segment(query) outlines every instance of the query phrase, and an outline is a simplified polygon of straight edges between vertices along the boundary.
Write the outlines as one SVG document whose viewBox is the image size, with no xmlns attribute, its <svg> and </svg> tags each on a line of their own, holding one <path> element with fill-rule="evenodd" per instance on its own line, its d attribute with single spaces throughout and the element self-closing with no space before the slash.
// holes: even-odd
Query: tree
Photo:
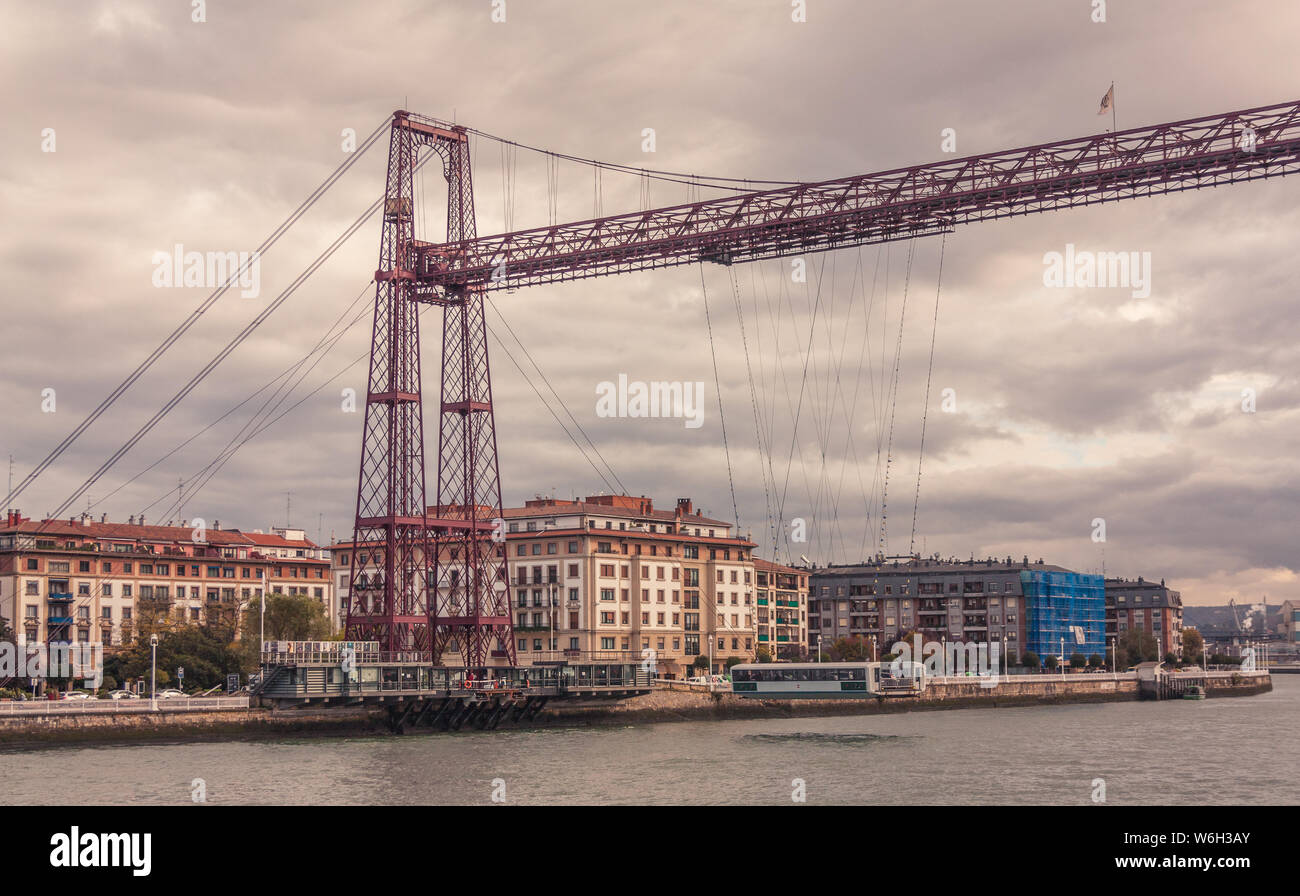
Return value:
<svg viewBox="0 0 1300 896">
<path fill-rule="evenodd" d="M 266 596 L 265 634 L 266 640 L 289 641 L 325 640 L 331 638 L 330 624 L 321 602 L 309 596 L 272 593 Z M 248 603 L 244 614 L 243 627 L 244 632 L 259 632 L 261 623 L 261 598 L 255 598 Z"/>
<path fill-rule="evenodd" d="M 1057 657 L 1053 655 L 1049 655 L 1046 659 L 1044 665 L 1050 670 L 1055 670 L 1058 668 L 1059 662 Z"/>
<path fill-rule="evenodd" d="M 1020 665 L 1016 654 L 1013 652 L 1008 652 L 1006 662 L 1008 667 L 1012 667 Z"/>
<path fill-rule="evenodd" d="M 707 656 L 703 654 L 699 654 L 692 663 L 692 667 L 696 669 L 707 670 L 709 667 L 709 661 Z"/>
<path fill-rule="evenodd" d="M 1184 659 L 1189 663 L 1202 664 L 1204 651 L 1204 640 L 1201 634 L 1194 628 L 1183 628 L 1181 638 L 1182 642 Z"/>
<path fill-rule="evenodd" d="M 735 656 L 729 656 L 724 662 L 724 670 L 729 672 L 732 667 L 743 662 L 742 658 Z"/>
<path fill-rule="evenodd" d="M 773 658 L 768 648 L 765 646 L 759 645 L 755 651 L 755 663 L 769 663 L 773 662 Z"/>
<path fill-rule="evenodd" d="M 226 674 L 244 671 L 244 658 L 234 642 L 234 629 L 228 624 L 187 624 L 160 617 L 140 619 L 128 641 L 121 650 L 105 660 L 105 680 L 124 681 L 128 679 L 149 680 L 153 666 L 152 636 L 157 635 L 157 683 L 160 688 L 178 679 L 178 669 L 184 667 L 186 685 L 201 689 L 207 689 L 224 683 Z"/>
<path fill-rule="evenodd" d="M 1032 651 L 1025 651 L 1021 658 L 1021 664 L 1028 668 L 1036 670 L 1040 668 L 1041 662 L 1039 656 Z"/>
<path fill-rule="evenodd" d="M 1095 653 L 1088 656 L 1088 666 L 1094 669 L 1101 668 L 1104 664 L 1104 658 L 1099 654 Z"/>
<path fill-rule="evenodd" d="M 16 640 L 15 634 L 8 621 L 5 617 L 0 616 L 0 642 L 14 643 Z"/>
<path fill-rule="evenodd" d="M 1176 665 L 1177 661 L 1177 657 L 1175 653 L 1171 651 L 1165 653 L 1164 662 L 1169 665 Z"/>
<path fill-rule="evenodd" d="M 1116 644 L 1117 668 L 1123 668 L 1143 662 L 1156 661 L 1159 657 L 1159 647 L 1158 643 L 1152 634 L 1140 628 L 1130 628 L 1120 636 Z"/>
<path fill-rule="evenodd" d="M 1074 652 L 1070 657 L 1069 662 L 1070 666 L 1075 669 L 1081 669 L 1085 667 L 1087 663 L 1087 658 L 1080 652 Z"/>
<path fill-rule="evenodd" d="M 866 640 L 858 636 L 846 638 L 842 637 L 835 640 L 826 651 L 827 657 L 834 662 L 864 662 L 870 660 L 870 646 Z"/>
</svg>

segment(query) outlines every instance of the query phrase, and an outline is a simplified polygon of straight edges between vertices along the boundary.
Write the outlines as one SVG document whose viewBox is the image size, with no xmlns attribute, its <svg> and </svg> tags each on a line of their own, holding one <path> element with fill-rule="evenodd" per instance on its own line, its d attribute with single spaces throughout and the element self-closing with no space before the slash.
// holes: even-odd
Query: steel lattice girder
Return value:
<svg viewBox="0 0 1300 896">
<path fill-rule="evenodd" d="M 1295 173 L 1300 167 L 1300 101 L 852 177 L 486 237 L 416 244 L 418 295 L 422 301 L 444 301 L 449 287 L 474 283 L 487 291 L 706 261 L 726 263 L 792 255 L 943 232 L 959 224 Z"/>
</svg>

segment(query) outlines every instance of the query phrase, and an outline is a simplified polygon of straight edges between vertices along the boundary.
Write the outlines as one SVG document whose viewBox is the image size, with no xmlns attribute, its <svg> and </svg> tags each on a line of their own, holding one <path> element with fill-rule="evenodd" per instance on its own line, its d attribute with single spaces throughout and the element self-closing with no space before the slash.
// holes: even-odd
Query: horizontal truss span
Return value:
<svg viewBox="0 0 1300 896">
<path fill-rule="evenodd" d="M 706 261 L 727 264 L 942 233 L 960 224 L 1291 174 L 1300 170 L 1300 101 L 793 187 L 734 195 L 726 198 L 440 244 L 416 242 L 416 295 L 420 301 L 448 302 L 470 284 L 484 290 L 519 287 Z"/>
</svg>

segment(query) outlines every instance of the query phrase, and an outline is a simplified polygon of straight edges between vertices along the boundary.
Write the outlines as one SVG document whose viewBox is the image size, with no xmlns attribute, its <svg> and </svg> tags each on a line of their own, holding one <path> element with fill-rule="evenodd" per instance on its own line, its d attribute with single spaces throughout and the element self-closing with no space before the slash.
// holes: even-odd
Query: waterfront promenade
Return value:
<svg viewBox="0 0 1300 896">
<path fill-rule="evenodd" d="M 923 695 L 901 698 L 758 700 L 678 682 L 663 683 L 647 694 L 622 700 L 592 699 L 556 703 L 521 728 L 593 727 L 670 722 L 869 715 L 918 711 L 1045 706 L 1078 703 L 1134 702 L 1142 698 L 1136 673 L 1091 673 L 1087 674 L 1003 676 L 995 687 L 984 687 L 976 677 L 931 678 Z M 21 746 L 52 745 L 78 741 L 133 741 L 164 738 L 207 739 L 295 735 L 339 736 L 387 732 L 385 711 L 365 706 L 273 710 L 245 697 L 160 700 L 155 711 L 148 699 L 124 701 L 41 701 L 0 703 L 0 743 Z M 1246 697 L 1273 690 L 1268 672 L 1202 672 L 1209 698 Z"/>
</svg>

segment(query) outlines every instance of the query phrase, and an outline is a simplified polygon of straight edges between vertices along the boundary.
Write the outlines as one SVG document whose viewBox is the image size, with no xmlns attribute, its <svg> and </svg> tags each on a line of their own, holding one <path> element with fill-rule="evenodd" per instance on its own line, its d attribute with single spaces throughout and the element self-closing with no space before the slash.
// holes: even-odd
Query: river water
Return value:
<svg viewBox="0 0 1300 896">
<path fill-rule="evenodd" d="M 1300 675 L 1276 675 L 1272 693 L 1245 698 L 920 712 L 869 716 L 646 724 L 606 728 L 519 730 L 390 736 L 84 746 L 0 752 L 0 804 L 162 804 L 191 802 L 199 778 L 209 804 L 474 804 L 503 799 L 514 804 L 789 804 L 800 790 L 808 803 L 1011 804 L 1081 804 L 1091 802 L 1102 778 L 1109 804 L 1300 804 Z"/>
</svg>

